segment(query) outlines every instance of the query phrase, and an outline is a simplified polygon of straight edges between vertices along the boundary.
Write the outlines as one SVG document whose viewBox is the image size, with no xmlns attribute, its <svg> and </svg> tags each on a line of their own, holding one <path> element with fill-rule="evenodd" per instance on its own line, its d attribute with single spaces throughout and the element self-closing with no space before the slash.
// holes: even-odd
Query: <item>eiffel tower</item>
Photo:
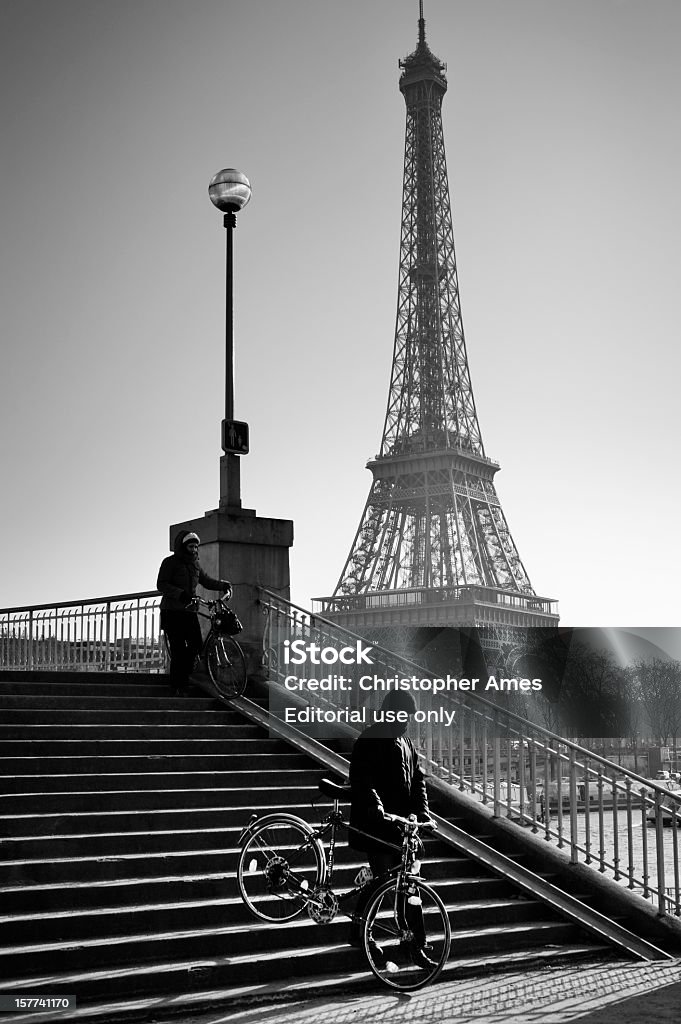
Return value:
<svg viewBox="0 0 681 1024">
<path fill-rule="evenodd" d="M 500 466 L 486 455 L 479 426 L 468 365 L 460 303 L 441 114 L 442 101 L 447 88 L 446 67 L 426 45 L 423 4 L 420 0 L 417 48 L 400 63 L 399 87 L 407 104 L 398 300 L 392 373 L 380 454 L 367 463 L 374 480 L 354 541 L 332 598 L 316 599 L 319 611 L 351 629 L 369 626 L 492 626 L 501 627 L 556 626 L 558 619 L 556 602 L 536 595 L 512 537 L 492 480 Z"/>
</svg>

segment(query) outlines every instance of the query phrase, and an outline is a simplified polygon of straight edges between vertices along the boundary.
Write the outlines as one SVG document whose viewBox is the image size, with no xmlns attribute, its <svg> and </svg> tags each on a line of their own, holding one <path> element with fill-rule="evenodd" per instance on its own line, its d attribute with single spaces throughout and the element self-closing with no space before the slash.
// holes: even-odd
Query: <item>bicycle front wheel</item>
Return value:
<svg viewBox="0 0 681 1024">
<path fill-rule="evenodd" d="M 206 650 L 206 661 L 209 675 L 219 695 L 224 698 L 231 698 L 241 696 L 245 690 L 247 681 L 245 660 L 243 652 L 238 643 L 231 637 L 224 635 L 212 635 L 209 640 Z"/>
<path fill-rule="evenodd" d="M 390 987 L 401 990 L 412 990 L 420 988 L 432 981 L 440 974 L 449 955 L 451 936 L 449 917 L 441 899 L 434 889 L 419 879 L 410 876 L 403 879 L 391 878 L 376 893 L 368 905 L 364 919 L 363 943 L 369 966 L 378 979 Z"/>
<path fill-rule="evenodd" d="M 272 820 L 256 828 L 241 850 L 237 870 L 238 887 L 243 900 L 254 915 L 264 920 L 277 923 L 291 921 L 307 906 L 307 896 L 323 881 L 325 867 L 323 856 L 309 826 L 282 818 L 281 820 Z"/>
</svg>

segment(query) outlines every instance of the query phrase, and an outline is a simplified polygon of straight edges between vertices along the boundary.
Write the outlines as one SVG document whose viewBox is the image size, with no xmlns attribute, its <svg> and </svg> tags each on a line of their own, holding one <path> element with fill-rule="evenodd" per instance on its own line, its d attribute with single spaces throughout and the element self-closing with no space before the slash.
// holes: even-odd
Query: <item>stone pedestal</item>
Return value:
<svg viewBox="0 0 681 1024">
<path fill-rule="evenodd" d="M 234 593 L 231 603 L 245 629 L 237 638 L 247 655 L 249 675 L 256 675 L 262 659 L 262 642 L 265 620 L 258 603 L 258 587 L 264 587 L 287 599 L 290 595 L 289 550 L 293 542 L 293 521 L 258 517 L 254 510 L 235 507 L 208 511 L 203 517 L 170 526 L 170 543 L 171 551 L 177 533 L 183 529 L 196 532 L 201 540 L 199 556 L 202 569 L 215 579 L 225 579 L 232 582 Z M 216 594 L 208 593 L 203 596 L 213 598 Z"/>
</svg>

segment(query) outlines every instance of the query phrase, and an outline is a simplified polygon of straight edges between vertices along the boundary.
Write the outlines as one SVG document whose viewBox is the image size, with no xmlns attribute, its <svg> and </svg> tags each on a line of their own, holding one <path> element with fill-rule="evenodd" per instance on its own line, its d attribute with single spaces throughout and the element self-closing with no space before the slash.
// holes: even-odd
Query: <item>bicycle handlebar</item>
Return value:
<svg viewBox="0 0 681 1024">
<path fill-rule="evenodd" d="M 404 831 L 414 833 L 420 831 L 436 831 L 438 827 L 437 822 L 430 818 L 423 821 L 418 821 L 415 815 L 411 815 L 408 819 L 399 815 L 384 813 L 384 818 L 386 821 L 393 822 L 401 826 Z"/>
<path fill-rule="evenodd" d="M 197 595 L 192 599 L 199 603 L 199 605 L 203 605 L 211 609 L 217 604 L 225 599 L 225 597 L 229 600 L 232 593 L 231 587 L 223 593 L 220 597 L 214 600 L 206 600 Z"/>
</svg>

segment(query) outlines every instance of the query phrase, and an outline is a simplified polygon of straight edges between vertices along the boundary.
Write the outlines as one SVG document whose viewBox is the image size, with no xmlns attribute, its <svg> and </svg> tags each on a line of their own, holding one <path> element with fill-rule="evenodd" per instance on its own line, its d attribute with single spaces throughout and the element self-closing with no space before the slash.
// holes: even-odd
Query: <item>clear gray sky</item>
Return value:
<svg viewBox="0 0 681 1024">
<path fill-rule="evenodd" d="M 239 217 L 235 250 L 236 417 L 250 421 L 252 453 L 242 460 L 243 502 L 263 515 L 294 519 L 293 596 L 299 603 L 332 592 L 354 535 L 372 479 L 364 463 L 378 451 L 388 389 L 395 319 L 405 110 L 396 65 L 417 43 L 418 0 L 0 0 L 1 268 L 2 565 L 0 607 L 153 589 L 171 524 L 216 508 L 224 386 L 224 230 L 206 195 L 209 178 L 221 167 L 237 166 L 251 177 L 254 200 Z M 474 391 L 487 454 L 502 464 L 496 484 L 515 541 L 537 592 L 558 599 L 565 625 L 678 625 L 680 360 L 678 303 L 681 262 L 681 3 L 668 0 L 424 0 L 428 42 L 449 69 L 443 112 L 463 312 Z"/>
</svg>

